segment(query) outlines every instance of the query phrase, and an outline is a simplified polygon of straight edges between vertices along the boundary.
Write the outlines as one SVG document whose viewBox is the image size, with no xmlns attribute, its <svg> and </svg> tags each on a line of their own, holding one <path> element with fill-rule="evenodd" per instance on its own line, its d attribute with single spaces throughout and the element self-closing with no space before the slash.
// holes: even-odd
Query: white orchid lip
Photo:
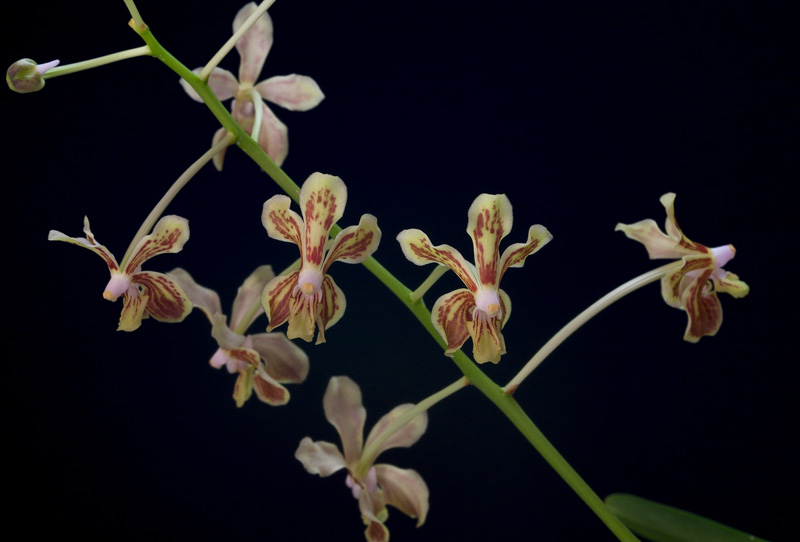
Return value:
<svg viewBox="0 0 800 542">
<path fill-rule="evenodd" d="M 729 262 L 735 255 L 736 251 L 732 244 L 723 246 L 717 247 L 710 249 L 711 253 L 714 258 L 716 268 L 721 268 Z"/>
<path fill-rule="evenodd" d="M 292 297 L 296 296 L 299 290 L 306 296 L 316 295 L 321 298 L 322 275 L 320 271 L 316 269 L 302 269 L 298 276 L 298 283 L 293 290 Z"/>
<path fill-rule="evenodd" d="M 131 285 L 131 277 L 121 273 L 112 273 L 111 278 L 109 281 L 103 294 L 104 298 L 111 301 L 115 301 L 119 296 L 128 291 Z"/>
<path fill-rule="evenodd" d="M 489 318 L 501 317 L 500 302 L 498 292 L 492 289 L 481 289 L 474 296 L 476 305 L 475 310 L 479 310 L 484 312 Z M 473 312 L 473 320 L 474 318 L 474 310 Z"/>
</svg>

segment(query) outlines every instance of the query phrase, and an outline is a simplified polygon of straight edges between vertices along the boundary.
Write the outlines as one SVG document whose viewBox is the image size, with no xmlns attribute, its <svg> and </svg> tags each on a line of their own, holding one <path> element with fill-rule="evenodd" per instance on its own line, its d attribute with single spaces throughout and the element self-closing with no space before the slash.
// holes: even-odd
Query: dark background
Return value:
<svg viewBox="0 0 800 542">
<path fill-rule="evenodd" d="M 431 271 L 405 262 L 394 238 L 403 228 L 416 227 L 472 257 L 465 229 L 469 204 L 481 192 L 506 193 L 514 206 L 515 228 L 503 244 L 524 241 L 528 224 L 543 223 L 555 240 L 503 279 L 514 309 L 504 332 L 509 350 L 499 365 L 482 367 L 499 383 L 506 383 L 550 336 L 587 305 L 623 282 L 654 267 L 640 245 L 613 231 L 615 223 L 665 217 L 658 196 L 675 190 L 677 216 L 688 237 L 710 246 L 734 243 L 738 255 L 727 267 L 752 287 L 745 300 L 722 296 L 726 319 L 718 336 L 692 344 L 682 341 L 686 315 L 663 304 L 655 284 L 620 301 L 563 344 L 520 388 L 516 397 L 537 424 L 600 496 L 625 491 L 691 510 L 775 541 L 796 537 L 797 431 L 796 287 L 797 72 L 796 20 L 777 2 L 583 2 L 504 4 L 449 2 L 279 2 L 272 9 L 276 39 L 262 77 L 296 72 L 313 76 L 327 96 L 317 109 L 299 114 L 272 108 L 290 129 L 291 148 L 284 169 L 299 184 L 314 170 L 342 176 L 349 190 L 345 227 L 367 211 L 377 216 L 384 235 L 377 259 L 413 287 Z M 334 265 L 330 272 L 347 295 L 348 311 L 321 346 L 301 344 L 311 357 L 311 374 L 286 407 L 272 408 L 252 400 L 239 411 L 230 396 L 235 378 L 207 366 L 216 345 L 200 312 L 176 326 L 147 321 L 134 333 L 114 332 L 122 303 L 106 303 L 100 295 L 109 275 L 100 259 L 84 249 L 45 241 L 50 228 L 78 237 L 86 214 L 98 238 L 120 258 L 142 220 L 174 179 L 206 149 L 218 124 L 203 106 L 185 96 L 174 73 L 154 59 L 139 58 L 49 81 L 44 91 L 29 96 L 2 92 L 5 307 L 2 404 L 6 504 L 0 513 L 8 531 L 132 540 L 197 539 L 360 540 L 362 521 L 340 473 L 326 479 L 308 475 L 292 456 L 302 436 L 337 442 L 336 433 L 323 417 L 321 398 L 330 376 L 347 374 L 362 386 L 369 426 L 396 404 L 418 401 L 458 378 L 459 372 L 403 307 L 361 266 Z M 380 460 L 420 471 L 431 490 L 430 515 L 422 529 L 393 508 L 387 524 L 395 540 L 613 540 L 612 535 L 483 396 L 468 388 L 431 410 L 429 431 L 416 446 L 388 452 Z M 198 174 L 167 210 L 191 220 L 191 239 L 182 253 L 149 261 L 152 271 L 186 267 L 200 283 L 219 291 L 227 312 L 238 285 L 258 264 L 270 263 L 279 271 L 297 257 L 295 246 L 270 240 L 260 224 L 261 205 L 278 189 L 242 152 L 231 149 L 221 175 L 209 166 Z M 3 9 L 3 62 L 26 57 L 70 63 L 141 45 L 122 2 L 29 3 Z M 160 42 L 190 68 L 201 66 L 227 38 L 239 4 L 140 1 L 138 8 Z M 427 296 L 428 303 L 460 285 L 450 273 Z M 234 51 L 221 65 L 236 72 L 239 59 Z"/>
</svg>

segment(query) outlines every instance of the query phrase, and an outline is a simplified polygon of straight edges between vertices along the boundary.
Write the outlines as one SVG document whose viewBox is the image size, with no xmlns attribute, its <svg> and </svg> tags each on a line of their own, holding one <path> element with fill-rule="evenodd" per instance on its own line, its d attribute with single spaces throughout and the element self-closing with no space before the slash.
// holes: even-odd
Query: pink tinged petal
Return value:
<svg viewBox="0 0 800 542">
<path fill-rule="evenodd" d="M 209 363 L 213 368 L 219 369 L 225 366 L 230 374 L 236 372 L 237 362 L 230 355 L 230 351 L 219 347 L 216 352 L 212 356 Z"/>
<path fill-rule="evenodd" d="M 475 292 L 479 289 L 474 269 L 457 250 L 448 245 L 441 245 L 434 247 L 426 234 L 417 229 L 407 229 L 398 234 L 397 239 L 400 244 L 404 254 L 408 260 L 417 265 L 424 265 L 430 263 L 436 263 L 450 267 L 464 283 L 470 291 Z"/>
<path fill-rule="evenodd" d="M 110 271 L 117 271 L 119 267 L 113 255 L 107 248 L 97 242 L 90 229 L 88 217 L 84 217 L 84 226 L 83 230 L 86 238 L 76 238 L 70 237 L 56 230 L 50 230 L 48 237 L 48 241 L 62 241 L 84 247 L 98 254 L 106 263 Z"/>
<path fill-rule="evenodd" d="M 237 290 L 237 294 L 234 300 L 231 315 L 231 329 L 237 329 L 241 326 L 245 330 L 250 327 L 254 320 L 263 313 L 263 308 L 260 307 L 259 302 L 266 284 L 275 277 L 272 267 L 268 265 L 262 265 L 257 268 L 247 277 L 243 283 Z M 258 309 L 251 314 L 252 308 L 258 304 Z M 250 313 L 249 321 L 245 322 L 243 320 Z"/>
<path fill-rule="evenodd" d="M 498 265 L 499 261 L 499 246 L 501 239 L 505 237 L 511 229 L 513 221 L 512 211 L 510 202 L 504 194 L 494 195 L 482 194 L 474 200 L 469 210 L 467 232 L 472 237 L 475 259 L 475 265 L 480 285 L 497 288 L 500 276 Z"/>
<path fill-rule="evenodd" d="M 255 87 L 264 99 L 293 111 L 304 111 L 314 108 L 323 100 L 324 96 L 319 86 L 311 77 L 295 74 L 284 76 L 275 76 L 261 82 Z"/>
<path fill-rule="evenodd" d="M 289 391 L 264 371 L 260 366 L 253 380 L 253 386 L 259 400 L 272 406 L 279 406 L 284 405 L 289 402 L 290 396 Z"/>
<path fill-rule="evenodd" d="M 505 249 L 500 260 L 500 276 L 501 278 L 509 267 L 523 267 L 526 258 L 530 255 L 536 252 L 549 242 L 553 238 L 551 233 L 542 225 L 534 225 L 529 228 L 527 241 L 523 243 L 516 243 L 509 246 Z"/>
<path fill-rule="evenodd" d="M 246 339 L 243 335 L 236 333 L 229 328 L 226 321 L 226 316 L 223 314 L 214 315 L 211 333 L 212 337 L 216 340 L 219 347 L 225 350 L 230 350 L 241 347 L 250 348 L 252 344 L 246 344 Z"/>
<path fill-rule="evenodd" d="M 304 183 L 301 189 L 299 200 L 305 224 L 302 258 L 304 267 L 309 264 L 317 269 L 322 267 L 323 260 L 330 230 L 335 223 L 341 218 L 346 204 L 347 196 L 347 189 L 342 180 L 338 177 L 315 172 L 310 175 Z"/>
<path fill-rule="evenodd" d="M 506 353 L 505 345 L 503 336 L 500 330 L 502 322 L 496 318 L 489 317 L 481 311 L 476 311 L 473 318 L 467 322 L 468 331 L 473 341 L 473 356 L 476 362 L 481 363 L 491 362 L 495 364 L 499 362 L 502 355 Z"/>
<path fill-rule="evenodd" d="M 221 172 L 223 168 L 224 158 L 226 154 L 228 146 L 219 151 L 212 159 L 212 162 L 216 170 Z M 221 128 L 217 130 L 212 138 L 212 142 L 211 145 L 212 147 L 216 145 L 226 136 L 227 132 L 226 128 Z"/>
<path fill-rule="evenodd" d="M 704 335 L 712 336 L 716 334 L 722 323 L 722 308 L 716 293 L 710 287 L 708 280 L 713 270 L 709 269 L 698 277 L 684 277 L 684 285 L 681 301 L 687 313 L 688 321 L 684 339 L 689 342 L 698 342 Z"/>
<path fill-rule="evenodd" d="M 285 160 L 288 153 L 288 129 L 284 123 L 278 119 L 266 104 L 262 102 L 262 122 L 260 132 L 258 135 L 258 144 L 277 165 L 281 166 Z M 252 124 L 248 130 L 252 129 Z"/>
<path fill-rule="evenodd" d="M 118 325 L 117 331 L 125 331 L 130 332 L 134 331 L 140 327 L 142 319 L 147 317 L 145 308 L 150 297 L 144 294 L 140 294 L 135 297 L 129 294 L 125 294 L 123 307 Z"/>
<path fill-rule="evenodd" d="M 719 293 L 727 293 L 731 295 L 735 298 L 741 298 L 745 296 L 749 293 L 749 286 L 744 282 L 739 280 L 736 274 L 728 272 L 724 278 L 713 278 L 715 291 Z"/>
<path fill-rule="evenodd" d="M 295 243 L 302 252 L 302 232 L 305 226 L 302 218 L 296 213 L 290 209 L 291 200 L 288 196 L 282 195 L 276 195 L 267 200 L 263 205 L 262 216 L 262 223 L 266 230 L 270 238 L 282 241 Z"/>
<path fill-rule="evenodd" d="M 379 485 L 381 486 L 386 504 L 396 507 L 402 512 L 412 518 L 417 518 L 417 527 L 423 525 L 426 519 L 429 508 L 429 490 L 423 479 L 414 469 L 400 469 L 394 466 L 386 464 L 379 464 L 374 467 L 376 471 Z"/>
<path fill-rule="evenodd" d="M 188 221 L 184 218 L 173 215 L 169 215 L 161 218 L 156 224 L 151 234 L 144 237 L 140 240 L 134 249 L 130 260 L 125 265 L 125 273 L 132 275 L 146 261 L 159 254 L 180 252 L 189 238 L 189 232 Z"/>
<path fill-rule="evenodd" d="M 687 286 L 685 278 L 689 277 L 692 281 L 696 281 L 701 274 L 706 274 L 710 275 L 714 268 L 714 264 L 713 257 L 704 255 L 684 256 L 682 267 L 666 275 L 661 282 L 662 297 L 667 304 L 676 308 L 684 308 L 682 299 L 684 290 Z"/>
<path fill-rule="evenodd" d="M 279 276 L 273 279 L 266 285 L 262 294 L 261 302 L 269 320 L 269 324 L 267 328 L 268 332 L 286 322 L 290 316 L 290 307 L 292 299 L 292 293 L 297 285 L 299 271 L 293 271 L 289 275 Z"/>
<path fill-rule="evenodd" d="M 370 536 L 370 530 L 372 525 L 382 525 L 388 518 L 388 511 L 384 502 L 382 493 L 377 487 L 377 475 L 375 469 L 373 468 L 369 470 L 368 479 L 359 492 L 354 486 L 354 494 L 358 493 L 358 502 L 364 523 L 369 526 L 366 531 L 368 540 L 373 540 Z M 375 536 L 379 537 L 384 535 L 388 536 L 388 532 L 383 528 L 384 533 L 377 529 Z M 374 486 L 374 489 L 370 489 L 370 485 Z M 377 538 L 377 540 L 385 540 L 382 538 Z"/>
<path fill-rule="evenodd" d="M 323 275 L 334 261 L 341 261 L 345 263 L 361 263 L 374 253 L 377 249 L 381 238 L 381 232 L 377 225 L 377 218 L 370 214 L 363 214 L 358 226 L 350 226 L 338 233 L 326 257 L 322 271 Z"/>
<path fill-rule="evenodd" d="M 145 296 L 149 297 L 146 306 L 146 313 L 161 322 L 180 322 L 191 312 L 192 308 L 191 302 L 178 283 L 164 274 L 152 272 L 141 272 L 133 275 L 133 284 L 140 286 Z"/>
<path fill-rule="evenodd" d="M 214 291 L 208 288 L 199 285 L 187 271 L 181 268 L 175 268 L 166 274 L 176 281 L 187 295 L 194 308 L 200 309 L 208 318 L 213 325 L 215 316 L 222 313 L 219 295 Z"/>
<path fill-rule="evenodd" d="M 466 321 L 471 317 L 475 305 L 473 293 L 466 289 L 460 289 L 441 296 L 432 307 L 432 323 L 447 344 L 446 355 L 450 356 L 464 345 L 470 334 Z"/>
<path fill-rule="evenodd" d="M 235 45 L 241 57 L 239 73 L 239 80 L 243 84 L 253 84 L 257 80 L 273 42 L 273 26 L 269 14 L 265 11 Z M 240 9 L 233 22 L 233 33 L 237 31 L 251 14 L 258 8 L 254 2 L 250 2 Z"/>
<path fill-rule="evenodd" d="M 326 419 L 337 429 L 343 444 L 344 456 L 348 465 L 352 465 L 356 463 L 361 455 L 363 440 L 363 429 L 366 417 L 366 411 L 363 406 L 360 388 L 356 383 L 346 376 L 331 377 L 323 399 L 323 405 Z"/>
<path fill-rule="evenodd" d="M 241 408 L 252 395 L 253 388 L 254 372 L 252 368 L 240 372 L 235 383 L 234 388 L 233 397 L 238 408 Z"/>
<path fill-rule="evenodd" d="M 423 412 L 413 418 L 395 433 L 388 437 L 386 441 L 376 451 L 375 456 L 371 458 L 372 462 L 382 453 L 389 449 L 399 447 L 409 447 L 416 443 L 426 431 L 428 423 L 428 419 L 427 412 Z M 410 411 L 416 405 L 410 404 L 405 404 L 396 407 L 380 419 L 372 429 L 368 436 L 364 447 L 368 448 L 372 442 L 382 437 L 389 426 L 398 419 Z"/>
<path fill-rule="evenodd" d="M 308 437 L 304 437 L 295 453 L 295 458 L 299 460 L 307 471 L 312 474 L 316 474 L 322 477 L 326 477 L 346 467 L 345 459 L 334 444 L 323 441 L 313 441 Z"/>
<path fill-rule="evenodd" d="M 280 333 L 266 334 L 262 333 L 251 336 L 254 351 L 257 351 L 263 361 L 264 369 L 276 382 L 302 383 L 306 378 L 309 371 L 309 359 L 306 353 Z"/>
<path fill-rule="evenodd" d="M 239 90 L 239 83 L 231 72 L 220 68 L 214 68 L 209 77 L 207 83 L 217 98 L 222 101 L 235 97 Z M 181 78 L 179 82 L 187 94 L 194 100 L 202 103 L 203 100 L 187 81 Z M 199 75 L 203 68 L 197 68 L 192 72 L 196 75 Z"/>
</svg>

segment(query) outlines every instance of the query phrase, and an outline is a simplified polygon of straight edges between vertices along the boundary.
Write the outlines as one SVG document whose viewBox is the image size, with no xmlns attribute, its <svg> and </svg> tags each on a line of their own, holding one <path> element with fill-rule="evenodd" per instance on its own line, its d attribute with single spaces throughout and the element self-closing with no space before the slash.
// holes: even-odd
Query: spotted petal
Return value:
<svg viewBox="0 0 800 542">
<path fill-rule="evenodd" d="M 346 306 L 346 299 L 343 292 L 334 281 L 330 275 L 325 275 L 323 279 L 322 288 L 322 297 L 319 304 L 317 321 L 319 330 L 317 338 L 316 344 L 325 343 L 325 338 L 324 332 L 338 322 L 344 314 Z"/>
<path fill-rule="evenodd" d="M 304 437 L 295 453 L 295 458 L 299 460 L 307 471 L 312 474 L 317 474 L 323 477 L 326 477 L 346 467 L 346 463 L 344 458 L 338 449 L 334 444 L 323 441 L 313 441 L 308 437 Z"/>
<path fill-rule="evenodd" d="M 48 237 L 48 241 L 62 241 L 84 247 L 99 255 L 106 263 L 110 271 L 117 271 L 119 267 L 113 255 L 105 246 L 99 244 L 94 237 L 91 231 L 88 217 L 84 217 L 84 226 L 83 230 L 86 238 L 76 238 L 70 237 L 56 230 L 50 230 Z"/>
<path fill-rule="evenodd" d="M 298 282 L 299 271 L 296 270 L 284 276 L 278 276 L 271 280 L 264 288 L 261 300 L 264 309 L 269 320 L 269 324 L 267 328 L 268 332 L 284 323 L 289 319 L 291 312 L 292 294 L 294 289 Z"/>
<path fill-rule="evenodd" d="M 377 218 L 370 214 L 363 214 L 358 226 L 350 226 L 339 232 L 334 241 L 326 257 L 322 272 L 326 274 L 330 265 L 335 261 L 341 261 L 347 263 L 361 263 L 374 253 L 377 249 L 381 238 L 381 232 L 377 225 Z"/>
<path fill-rule="evenodd" d="M 125 266 L 124 274 L 131 275 L 146 261 L 159 254 L 166 253 L 178 253 L 189 239 L 189 232 L 188 221 L 184 218 L 173 215 L 168 215 L 161 218 L 156 224 L 151 234 L 144 236 L 135 247 L 128 262 L 122 262 Z"/>
<path fill-rule="evenodd" d="M 523 243 L 516 243 L 509 246 L 505 249 L 500 260 L 500 277 L 502 277 L 507 269 L 511 267 L 523 267 L 526 258 L 530 255 L 536 252 L 552 239 L 552 235 L 543 225 L 534 225 L 529 228 L 527 241 Z"/>
<path fill-rule="evenodd" d="M 290 209 L 291 204 L 291 200 L 288 196 L 282 195 L 276 195 L 267 200 L 264 204 L 262 212 L 262 223 L 270 237 L 279 241 L 292 242 L 296 244 L 301 251 L 302 249 L 302 232 L 305 227 L 303 219 L 296 213 Z"/>
<path fill-rule="evenodd" d="M 462 347 L 470 335 L 467 322 L 475 305 L 473 293 L 466 289 L 460 289 L 441 296 L 432 307 L 432 324 L 446 342 L 447 348 L 444 354 L 451 356 Z"/>
<path fill-rule="evenodd" d="M 260 93 L 263 98 L 292 111 L 305 111 L 315 107 L 323 100 L 324 95 L 315 80 L 310 77 L 296 74 L 271 77 L 255 86 L 256 90 Z"/>
<path fill-rule="evenodd" d="M 342 180 L 337 177 L 316 172 L 309 176 L 302 186 L 299 199 L 305 225 L 303 251 L 302 257 L 304 266 L 310 265 L 317 269 L 321 268 L 330 230 L 335 223 L 341 218 L 346 204 L 347 196 L 347 189 Z"/>
<path fill-rule="evenodd" d="M 423 525 L 426 519 L 429 508 L 429 490 L 423 479 L 414 469 L 400 469 L 392 465 L 384 464 L 375 465 L 378 482 L 383 491 L 383 495 L 386 503 L 397 508 L 405 514 L 412 518 L 417 518 L 417 527 Z"/>
<path fill-rule="evenodd" d="M 404 254 L 408 260 L 417 265 L 424 265 L 430 263 L 436 263 L 450 267 L 464 283 L 471 292 L 476 292 L 478 288 L 474 267 L 465 260 L 459 251 L 448 245 L 439 245 L 434 247 L 426 234 L 418 229 L 408 229 L 400 232 L 397 237 Z"/>
<path fill-rule="evenodd" d="M 254 84 L 260 73 L 273 42 L 273 25 L 269 15 L 266 11 L 238 41 L 236 46 L 241 58 L 239 73 L 239 81 L 243 84 Z M 240 9 L 233 22 L 233 30 L 234 34 L 246 20 L 257 8 L 255 2 L 250 2 Z"/>
<path fill-rule="evenodd" d="M 425 432 L 427 428 L 428 420 L 427 412 L 423 412 L 412 419 L 400 429 L 389 437 L 377 450 L 374 456 L 366 460 L 362 457 L 362 462 L 366 461 L 372 463 L 383 452 L 391 448 L 400 447 L 409 447 L 418 441 Z M 368 448 L 370 444 L 381 437 L 392 423 L 410 411 L 416 405 L 410 404 L 405 404 L 396 407 L 380 419 L 372 429 L 368 435 L 364 448 Z"/>
<path fill-rule="evenodd" d="M 343 445 L 344 457 L 348 465 L 353 465 L 359 458 L 362 450 L 363 438 L 363 429 L 366 417 L 366 411 L 363 406 L 362 395 L 359 386 L 347 376 L 331 377 L 323 399 L 323 405 L 326 418 L 338 431 Z"/>
<path fill-rule="evenodd" d="M 495 317 L 488 317 L 483 311 L 475 311 L 474 317 L 467 320 L 467 329 L 473 341 L 473 357 L 477 363 L 484 363 L 489 362 L 498 363 L 502 355 L 506 353 L 504 340 L 501 329 L 510 312 L 510 304 L 506 295 L 501 290 L 501 309 L 504 320 L 499 320 Z"/>
<path fill-rule="evenodd" d="M 662 289 L 662 296 L 665 302 L 669 305 L 676 308 L 684 308 L 682 297 L 687 284 L 685 279 L 688 277 L 691 281 L 697 280 L 700 275 L 705 275 L 704 283 L 709 278 L 714 269 L 714 258 L 710 255 L 692 255 L 683 258 L 684 264 L 678 269 L 667 274 L 661 281 Z"/>
<path fill-rule="evenodd" d="M 161 322 L 180 322 L 192 311 L 192 305 L 188 297 L 179 284 L 165 274 L 153 272 L 140 272 L 133 275 L 132 283 L 141 287 L 144 295 L 150 297 L 145 306 L 147 314 Z"/>
<path fill-rule="evenodd" d="M 123 297 L 123 306 L 118 325 L 117 331 L 125 331 L 130 332 L 134 331 L 140 327 L 142 319 L 147 317 L 146 308 L 149 298 L 149 296 L 143 293 L 135 297 L 127 293 Z"/>
<path fill-rule="evenodd" d="M 503 194 L 496 195 L 482 194 L 474 200 L 469 210 L 467 232 L 473 240 L 473 244 L 477 274 L 480 284 L 486 287 L 498 288 L 500 276 L 498 265 L 499 261 L 499 246 L 501 239 L 505 237 L 512 227 L 513 219 L 511 204 L 507 197 Z"/>
</svg>

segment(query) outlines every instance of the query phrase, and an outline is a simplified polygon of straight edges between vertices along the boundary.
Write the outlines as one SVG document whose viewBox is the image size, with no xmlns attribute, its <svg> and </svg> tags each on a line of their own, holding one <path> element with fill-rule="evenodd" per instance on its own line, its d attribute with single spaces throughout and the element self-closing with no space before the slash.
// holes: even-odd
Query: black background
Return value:
<svg viewBox="0 0 800 542">
<path fill-rule="evenodd" d="M 343 226 L 367 212 L 377 215 L 384 237 L 376 258 L 412 287 L 430 272 L 405 261 L 393 237 L 403 228 L 416 227 L 472 257 L 465 229 L 469 204 L 481 192 L 506 193 L 514 206 L 515 227 L 504 244 L 523 241 L 528 224 L 543 223 L 555 240 L 503 279 L 514 309 L 504 333 L 509 350 L 499 365 L 482 367 L 503 384 L 567 321 L 610 289 L 653 267 L 642 247 L 613 230 L 615 223 L 665 217 L 658 196 L 675 190 L 677 217 L 689 238 L 710 246 L 733 243 L 739 252 L 727 268 L 749 283 L 752 293 L 741 301 L 722 295 L 726 319 L 718 336 L 692 344 L 682 341 L 686 315 L 663 304 L 655 284 L 620 301 L 563 344 L 518 390 L 517 400 L 600 496 L 625 491 L 691 510 L 772 540 L 790 540 L 795 531 L 797 398 L 796 317 L 797 42 L 796 21 L 778 4 L 755 2 L 582 2 L 507 4 L 448 2 L 278 2 L 272 9 L 276 41 L 261 76 L 301 73 L 316 78 L 327 98 L 309 113 L 272 109 L 289 126 L 291 147 L 284 169 L 299 184 L 314 170 L 342 176 L 350 191 Z M 50 228 L 78 237 L 87 214 L 97 237 L 120 258 L 142 220 L 174 179 L 206 149 L 218 124 L 206 109 L 183 94 L 175 75 L 155 59 L 139 58 L 49 81 L 44 91 L 29 96 L 2 92 L 5 309 L 2 374 L 6 528 L 30 535 L 99 535 L 113 539 L 227 539 L 360 540 L 362 524 L 341 472 L 325 480 L 308 474 L 292 456 L 302 436 L 337 442 L 335 431 L 324 419 L 320 401 L 330 376 L 347 374 L 362 386 L 369 426 L 396 404 L 418 401 L 456 379 L 460 373 L 396 299 L 362 267 L 335 263 L 330 272 L 347 295 L 348 311 L 321 346 L 301 344 L 311 357 L 311 374 L 286 407 L 272 408 L 252 400 L 239 411 L 230 397 L 235 378 L 207 366 L 215 345 L 200 312 L 176 326 L 147 321 L 134 333 L 114 332 L 122 304 L 106 303 L 100 295 L 109 275 L 101 260 L 87 251 L 45 241 Z M 480 393 L 468 388 L 431 410 L 428 433 L 412 449 L 388 451 L 380 460 L 420 471 L 432 491 L 430 514 L 422 529 L 393 509 L 388 524 L 394 540 L 613 540 L 613 536 Z M 201 284 L 219 290 L 226 312 L 242 279 L 263 262 L 280 270 L 297 258 L 296 247 L 269 239 L 260 223 L 261 206 L 278 188 L 242 152 L 231 149 L 221 175 L 209 166 L 198 174 L 167 210 L 190 219 L 192 237 L 181 254 L 156 257 L 147 267 L 158 272 L 185 266 Z M 6 65 L 21 57 L 70 63 L 141 45 L 122 2 L 30 3 L 21 14 L 4 5 L 3 59 Z M 201 66 L 228 37 L 238 3 L 142 2 L 138 8 L 160 42 L 190 68 Z M 450 273 L 427 296 L 428 304 L 459 285 Z M 221 65 L 235 72 L 239 62 L 235 51 Z"/>
</svg>

